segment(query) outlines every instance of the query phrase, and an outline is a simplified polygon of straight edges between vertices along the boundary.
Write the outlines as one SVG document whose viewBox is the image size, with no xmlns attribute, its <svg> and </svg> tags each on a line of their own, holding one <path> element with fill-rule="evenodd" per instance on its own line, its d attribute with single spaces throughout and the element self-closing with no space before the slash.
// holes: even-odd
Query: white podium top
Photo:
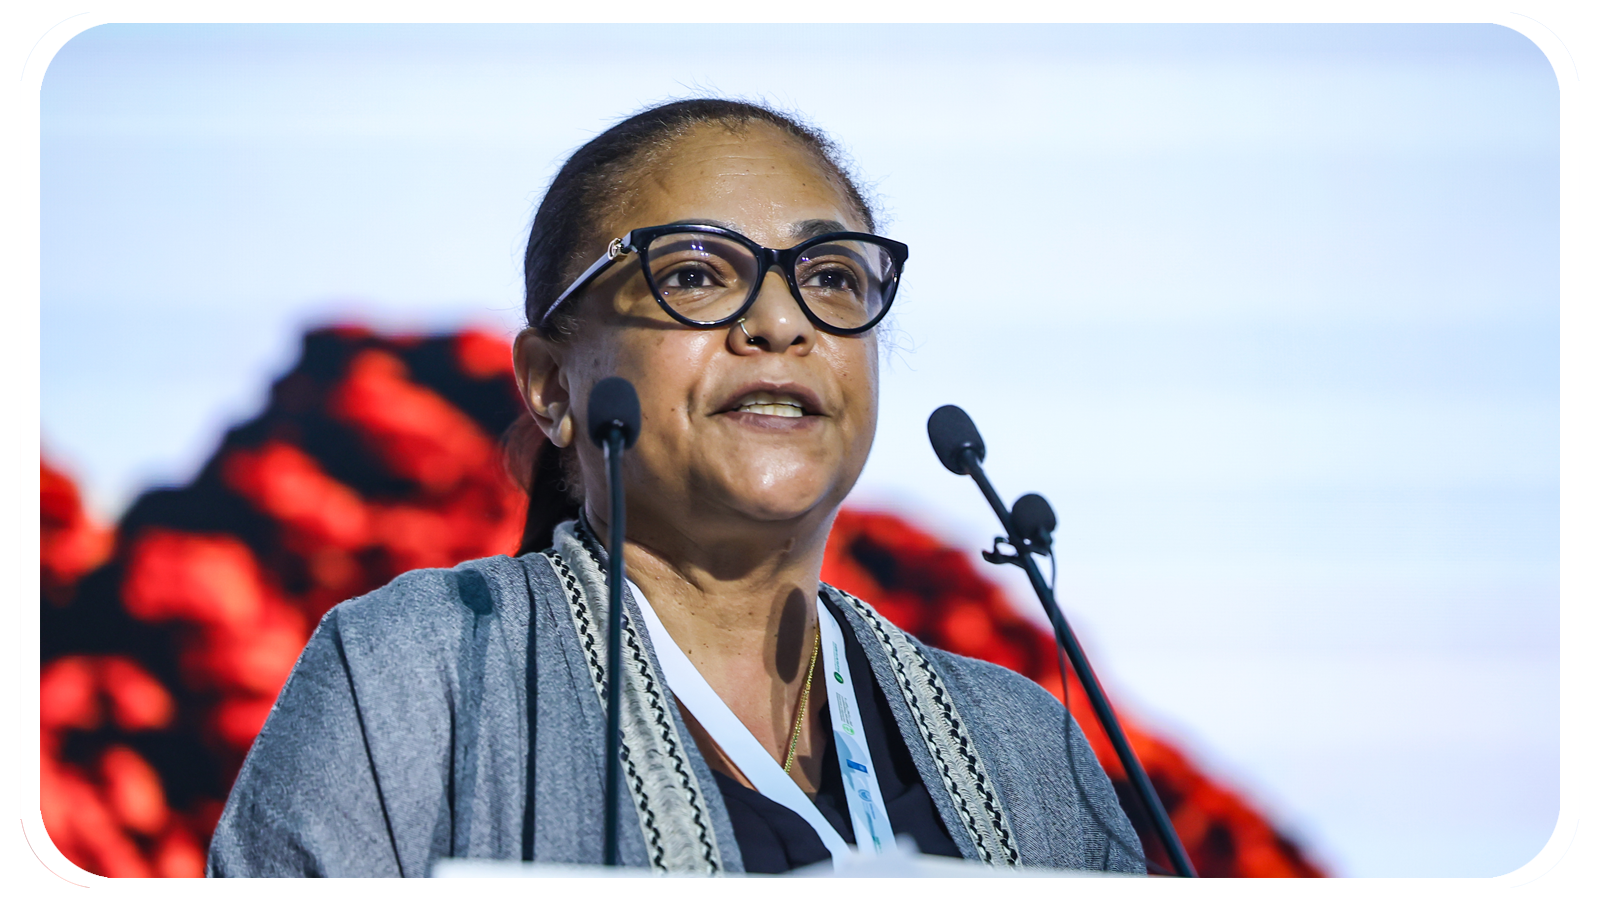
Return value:
<svg viewBox="0 0 1600 900">
<path fill-rule="evenodd" d="M 897 878 L 918 877 L 941 878 L 1072 877 L 1140 877 L 1128 874 L 1039 868 L 1009 869 L 946 857 L 925 855 L 905 848 L 904 843 L 879 856 L 857 855 L 837 869 L 829 859 L 779 876 L 763 875 L 736 875 L 732 877 L 796 877 Z M 650 869 L 571 864 L 529 863 L 519 861 L 445 858 L 438 861 L 431 872 L 433 878 L 644 878 L 657 877 Z"/>
</svg>

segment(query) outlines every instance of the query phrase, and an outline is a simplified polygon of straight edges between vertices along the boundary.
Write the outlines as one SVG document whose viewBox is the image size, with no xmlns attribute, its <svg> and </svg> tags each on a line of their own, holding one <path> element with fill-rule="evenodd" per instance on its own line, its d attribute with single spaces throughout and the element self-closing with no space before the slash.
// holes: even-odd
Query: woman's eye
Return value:
<svg viewBox="0 0 1600 900">
<path fill-rule="evenodd" d="M 665 277 L 660 280 L 660 286 L 667 289 L 686 290 L 700 290 L 719 286 L 720 282 L 710 270 L 702 267 L 684 266 L 667 273 Z"/>
<path fill-rule="evenodd" d="M 807 288 L 830 291 L 857 293 L 859 288 L 858 279 L 852 270 L 841 267 L 829 267 L 810 272 L 802 286 Z"/>
</svg>

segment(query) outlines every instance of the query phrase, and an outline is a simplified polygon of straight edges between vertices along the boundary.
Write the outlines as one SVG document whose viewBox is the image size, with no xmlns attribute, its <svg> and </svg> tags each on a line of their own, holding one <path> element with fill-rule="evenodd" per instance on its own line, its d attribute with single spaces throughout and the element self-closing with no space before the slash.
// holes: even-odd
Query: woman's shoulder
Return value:
<svg viewBox="0 0 1600 900">
<path fill-rule="evenodd" d="M 987 661 L 960 655 L 919 643 L 918 646 L 954 691 L 958 690 L 983 698 L 985 704 L 999 704 L 1021 712 L 1036 713 L 1052 712 L 1059 715 L 1063 708 L 1059 700 L 1033 680 L 1015 671 Z M 1004 710 L 996 709 L 997 713 L 1004 715 Z"/>
<path fill-rule="evenodd" d="M 968 700 L 981 700 L 981 706 L 995 705 L 995 713 L 1005 715 L 1007 709 L 1029 714 L 1051 712 L 1060 715 L 1062 704 L 1051 694 L 1022 674 L 987 661 L 960 655 L 928 645 L 910 633 L 895 625 L 868 604 L 837 588 L 829 586 L 844 602 L 840 607 L 850 607 L 866 621 L 867 630 L 878 638 L 877 643 L 892 655 L 894 645 L 909 646 L 928 663 L 961 706 Z"/>
<path fill-rule="evenodd" d="M 326 613 L 298 660 L 241 770 L 211 848 L 212 873 L 389 875 L 425 871 L 438 810 L 455 795 L 456 781 L 439 776 L 447 771 L 456 742 L 475 734 L 483 772 L 521 771 L 516 717 L 526 682 L 522 665 L 531 585 L 540 585 L 539 557 L 515 559 L 502 556 L 464 562 L 454 567 L 408 571 L 380 588 L 338 604 Z"/>
<path fill-rule="evenodd" d="M 486 616 L 510 626 L 525 625 L 529 617 L 530 599 L 556 588 L 548 567 L 538 553 L 520 557 L 496 556 L 466 561 L 450 568 L 426 568 L 407 571 L 381 587 L 335 605 L 323 618 L 323 627 L 336 628 L 342 641 L 382 642 L 396 649 L 409 642 L 437 645 L 440 640 L 465 629 L 476 628 Z"/>
</svg>

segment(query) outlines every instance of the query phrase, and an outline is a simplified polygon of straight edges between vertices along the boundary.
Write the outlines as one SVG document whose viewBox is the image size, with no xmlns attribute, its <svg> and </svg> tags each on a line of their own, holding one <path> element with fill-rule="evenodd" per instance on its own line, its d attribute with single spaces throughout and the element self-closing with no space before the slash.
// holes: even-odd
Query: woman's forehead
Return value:
<svg viewBox="0 0 1600 900">
<path fill-rule="evenodd" d="M 833 172 L 806 146 L 770 126 L 753 125 L 734 131 L 724 128 L 701 127 L 677 140 L 654 157 L 637 173 L 618 230 L 679 222 L 714 224 L 740 231 L 755 228 L 768 232 L 768 237 L 797 240 L 834 230 L 862 230 L 865 226 Z"/>
<path fill-rule="evenodd" d="M 818 236 L 842 231 L 859 230 L 860 226 L 833 218 L 795 220 L 785 224 L 786 236 L 796 243 Z M 738 231 L 740 226 L 738 223 L 717 219 L 696 217 L 674 220 L 658 224 L 679 225 L 702 225 L 713 226 Z"/>
</svg>

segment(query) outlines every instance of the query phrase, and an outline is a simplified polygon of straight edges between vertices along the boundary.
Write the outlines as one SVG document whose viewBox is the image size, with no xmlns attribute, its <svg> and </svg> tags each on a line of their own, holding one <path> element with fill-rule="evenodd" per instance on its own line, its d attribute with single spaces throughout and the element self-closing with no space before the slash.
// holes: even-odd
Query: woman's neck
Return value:
<svg viewBox="0 0 1600 900">
<path fill-rule="evenodd" d="M 816 598 L 826 534 L 800 534 L 759 525 L 693 541 L 679 531 L 663 536 L 651 534 L 647 521 L 631 528 L 625 554 L 628 578 L 637 584 L 673 639 L 726 704 L 776 760 L 785 758 L 793 733 L 794 718 L 816 635 Z M 820 770 L 820 750 L 813 755 L 811 745 L 825 746 L 825 734 L 817 742 L 810 727 L 804 729 L 796 760 L 801 770 Z M 594 531 L 604 537 L 608 529 L 589 512 Z M 814 694 L 810 708 L 819 706 Z"/>
<path fill-rule="evenodd" d="M 788 684 L 804 674 L 797 647 L 814 633 L 816 598 L 826 534 L 800 535 L 758 525 L 699 538 L 678 531 L 655 535 L 645 522 L 630 530 L 625 555 L 628 577 L 643 590 L 664 625 L 699 668 L 742 660 L 761 663 L 768 676 Z M 606 526 L 595 521 L 594 529 L 606 544 Z"/>
</svg>

